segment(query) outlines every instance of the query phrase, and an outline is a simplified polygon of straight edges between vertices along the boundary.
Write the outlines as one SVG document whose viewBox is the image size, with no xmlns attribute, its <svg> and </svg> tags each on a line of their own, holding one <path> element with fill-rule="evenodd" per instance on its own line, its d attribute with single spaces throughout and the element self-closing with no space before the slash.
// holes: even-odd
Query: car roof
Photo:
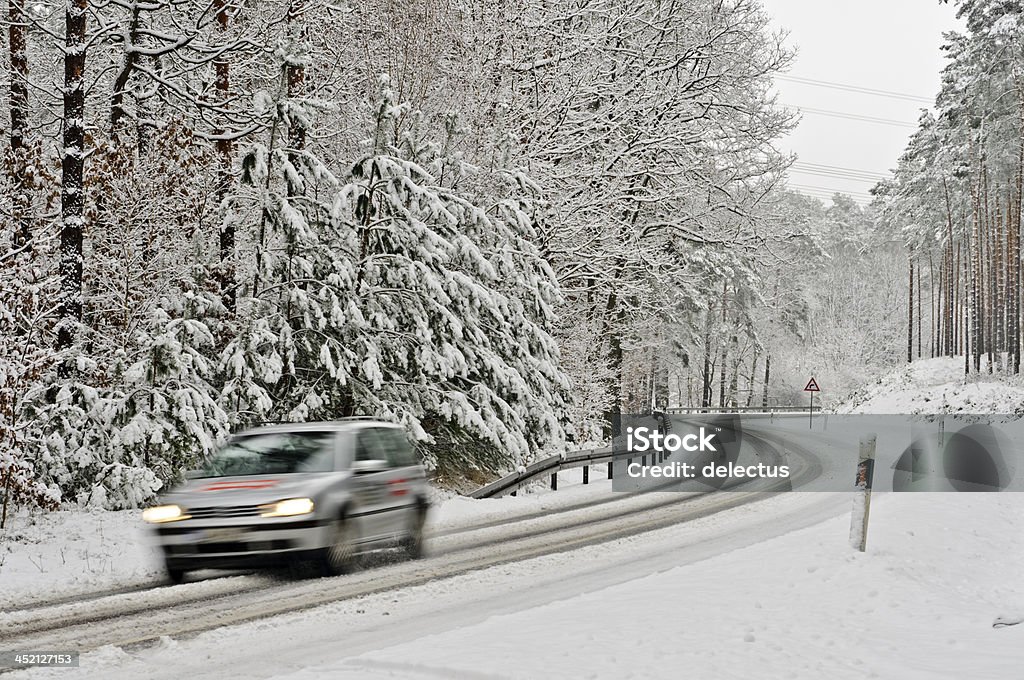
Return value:
<svg viewBox="0 0 1024 680">
<path fill-rule="evenodd" d="M 398 425 L 385 421 L 362 417 L 342 419 L 332 421 L 310 422 L 288 422 L 259 425 L 233 434 L 233 437 L 249 436 L 259 434 L 283 433 L 292 432 L 315 432 L 329 430 L 338 431 L 351 430 L 369 427 L 377 427 L 401 429 Z"/>
</svg>

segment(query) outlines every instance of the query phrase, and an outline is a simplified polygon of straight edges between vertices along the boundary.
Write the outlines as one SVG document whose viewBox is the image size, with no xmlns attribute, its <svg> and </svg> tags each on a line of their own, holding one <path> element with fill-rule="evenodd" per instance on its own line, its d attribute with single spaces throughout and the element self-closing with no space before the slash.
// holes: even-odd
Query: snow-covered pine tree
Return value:
<svg viewBox="0 0 1024 680">
<path fill-rule="evenodd" d="M 522 177 L 505 176 L 503 192 L 485 204 L 440 185 L 426 167 L 438 160 L 436 147 L 413 135 L 401 135 L 396 122 L 410 111 L 395 101 L 385 78 L 380 99 L 370 107 L 366 151 L 342 178 L 331 173 L 310 151 L 256 146 L 244 158 L 245 182 L 256 189 L 267 233 L 261 256 L 260 284 L 253 299 L 245 301 L 255 320 L 225 351 L 224 365 L 229 372 L 224 405 L 268 417 L 299 420 L 368 413 L 404 424 L 438 467 L 510 464 L 561 440 L 566 383 L 559 370 L 557 348 L 548 331 L 557 289 L 550 271 L 527 239 L 530 222 Z M 268 111 L 289 111 L 299 104 L 268 107 Z M 288 188 L 300 185 L 306 189 L 300 194 Z"/>
<path fill-rule="evenodd" d="M 55 507 L 61 496 L 58 487 L 46 482 L 36 458 L 31 434 L 42 424 L 33 419 L 26 398 L 43 374 L 56 368 L 57 358 L 51 336 L 47 333 L 49 308 L 46 301 L 53 292 L 52 277 L 47 276 L 40 262 L 43 253 L 40 248 L 28 249 L 24 240 L 23 221 L 4 221 L 0 226 L 0 324 L 0 335 L 0 507 L 0 528 L 4 524 L 13 504 L 27 504 L 42 507 Z"/>
</svg>

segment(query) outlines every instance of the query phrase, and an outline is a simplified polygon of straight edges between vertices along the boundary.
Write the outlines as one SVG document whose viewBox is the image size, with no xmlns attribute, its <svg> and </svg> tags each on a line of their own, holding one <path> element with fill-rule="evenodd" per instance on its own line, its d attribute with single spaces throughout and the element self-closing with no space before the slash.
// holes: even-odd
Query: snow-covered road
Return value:
<svg viewBox="0 0 1024 680">
<path fill-rule="evenodd" d="M 555 512 L 521 510 L 509 518 L 478 516 L 470 523 L 452 523 L 436 528 L 432 546 L 435 557 L 417 562 L 387 563 L 387 555 L 375 557 L 376 567 L 344 578 L 294 582 L 256 575 L 211 579 L 176 587 L 135 588 L 87 593 L 53 602 L 36 602 L 23 607 L 11 606 L 0 617 L 0 643 L 18 649 L 70 649 L 92 650 L 109 644 L 131 649 L 164 637 L 182 637 L 292 612 L 308 610 L 330 603 L 382 593 L 394 593 L 470 573 L 625 539 L 629 540 L 659 528 L 683 525 L 725 510 L 763 500 L 771 495 L 757 489 L 767 488 L 771 482 L 759 480 L 745 485 L 746 491 L 710 494 L 652 493 L 636 495 L 608 494 L 608 488 L 577 491 L 575 499 L 568 493 Z M 811 458 L 805 458 L 799 472 L 807 477 L 817 473 Z"/>
<path fill-rule="evenodd" d="M 354 656 L 440 632 L 479 624 L 494 616 L 522 611 L 572 596 L 596 591 L 718 555 L 814 524 L 848 509 L 849 501 L 840 494 L 759 494 L 756 504 L 750 491 L 706 495 L 630 514 L 609 523 L 603 522 L 545 534 L 542 543 L 549 551 L 523 560 L 516 541 L 471 550 L 466 558 L 483 567 L 485 554 L 499 563 L 488 568 L 471 567 L 452 577 L 452 556 L 413 564 L 404 563 L 381 567 L 343 578 L 281 585 L 234 598 L 213 598 L 136 617 L 119 617 L 87 625 L 90 637 L 105 631 L 118 641 L 131 631 L 140 638 L 177 622 L 185 633 L 196 622 L 212 616 L 222 625 L 191 639 L 164 640 L 154 647 L 135 649 L 108 647 L 84 656 L 79 671 L 62 670 L 60 677 L 149 678 L 269 678 L 307 666 L 309 661 Z M 32 639 L 33 649 L 70 641 L 75 633 L 64 629 L 53 636 Z M 319 603 L 335 599 L 341 601 L 266 619 L 274 609 L 295 610 L 307 600 Z M 253 611 L 261 612 L 260 619 L 239 625 L 230 625 Z M 25 672 L 26 677 L 47 676 L 46 671 Z M 359 589 L 379 591 L 356 598 Z M 530 552 L 537 554 L 538 543 L 529 540 Z"/>
</svg>

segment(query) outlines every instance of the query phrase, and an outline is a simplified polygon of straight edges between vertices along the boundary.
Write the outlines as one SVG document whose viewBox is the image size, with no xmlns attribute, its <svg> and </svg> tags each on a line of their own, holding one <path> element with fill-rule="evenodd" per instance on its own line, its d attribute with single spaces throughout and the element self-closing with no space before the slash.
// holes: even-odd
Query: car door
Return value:
<svg viewBox="0 0 1024 680">
<path fill-rule="evenodd" d="M 379 438 L 377 428 L 365 427 L 358 430 L 355 436 L 355 444 L 352 482 L 353 486 L 353 496 L 356 506 L 351 514 L 360 528 L 361 541 L 376 541 L 386 537 L 388 522 L 386 515 L 390 509 L 388 486 L 390 467 L 387 462 L 386 448 Z"/>
<path fill-rule="evenodd" d="M 387 493 L 384 531 L 393 536 L 402 535 L 411 527 L 417 499 L 415 494 L 422 482 L 422 470 L 418 465 L 411 447 L 402 430 L 396 427 L 379 427 L 377 434 L 387 459 L 389 468 L 385 476 Z"/>
</svg>

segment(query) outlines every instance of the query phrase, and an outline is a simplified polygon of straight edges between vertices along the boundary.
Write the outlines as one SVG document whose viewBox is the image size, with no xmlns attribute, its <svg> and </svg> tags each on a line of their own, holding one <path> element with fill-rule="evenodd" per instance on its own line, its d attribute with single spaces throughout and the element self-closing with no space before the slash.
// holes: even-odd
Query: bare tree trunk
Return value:
<svg viewBox="0 0 1024 680">
<path fill-rule="evenodd" d="M 221 300 L 227 310 L 235 311 L 237 302 L 237 285 L 235 280 L 234 261 L 236 239 L 234 222 L 229 203 L 229 196 L 232 183 L 232 166 L 234 147 L 228 129 L 224 127 L 216 131 L 218 135 L 215 144 L 219 159 L 218 177 L 215 194 L 221 213 L 219 232 L 219 267 L 217 277 Z M 214 60 L 215 82 L 216 95 L 219 102 L 227 102 L 230 96 L 230 63 L 226 50 Z M 231 19 L 229 0 L 214 0 L 213 4 L 217 25 L 217 31 L 221 38 L 226 38 L 230 27 Z"/>
<path fill-rule="evenodd" d="M 701 406 L 705 408 L 711 406 L 712 390 L 711 383 L 712 379 L 711 370 L 711 339 L 713 323 L 712 318 L 712 310 L 709 309 L 706 316 L 706 321 L 704 339 L 704 356 L 702 382 L 702 393 Z"/>
<path fill-rule="evenodd" d="M 116 134 L 118 126 L 127 113 L 124 106 L 124 97 L 128 82 L 137 65 L 140 54 L 137 47 L 141 8 L 139 4 L 133 4 L 127 30 L 127 40 L 124 46 L 125 53 L 121 68 L 114 80 L 111 96 L 111 103 L 109 116 L 111 133 Z"/>
<path fill-rule="evenodd" d="M 728 348 L 727 343 L 722 341 L 721 366 L 719 380 L 719 407 L 725 407 L 725 391 L 727 367 Z M 728 307 L 728 282 L 723 280 L 722 307 L 722 332 L 723 338 L 726 327 Z"/>
<path fill-rule="evenodd" d="M 728 358 L 728 347 L 727 343 L 723 342 L 721 352 L 721 360 L 719 378 L 719 407 L 721 408 L 725 406 L 726 387 L 727 362 Z"/>
<path fill-rule="evenodd" d="M 741 358 L 738 346 L 738 336 L 733 336 L 731 341 L 732 347 L 733 357 L 732 374 L 729 386 L 729 391 L 727 403 L 730 407 L 738 405 L 738 384 L 740 373 Z"/>
<path fill-rule="evenodd" d="M 9 106 L 10 110 L 10 148 L 13 156 L 12 171 L 12 215 L 15 226 L 14 249 L 30 250 L 32 246 L 32 224 L 30 188 L 26 170 L 28 165 L 25 138 L 28 126 L 28 81 L 29 71 L 27 47 L 27 21 L 24 9 L 24 0 L 8 0 L 8 25 L 10 68 Z"/>
<path fill-rule="evenodd" d="M 930 314 L 930 354 L 931 358 L 935 358 L 937 351 L 937 338 L 936 319 L 935 296 L 935 271 L 932 253 L 929 252 Z"/>
<path fill-rule="evenodd" d="M 305 39 L 306 28 L 302 20 L 302 14 L 305 10 L 305 0 L 290 0 L 288 8 L 287 19 L 289 32 L 293 43 L 292 52 L 286 66 L 287 96 L 294 107 L 297 100 L 303 96 L 305 88 L 305 70 L 300 54 L 295 54 Z M 296 116 L 289 120 L 288 130 L 289 148 L 289 156 L 294 165 L 297 155 L 303 151 L 305 146 L 306 130 L 303 121 Z M 290 195 L 295 195 L 295 191 L 289 191 Z"/>
<path fill-rule="evenodd" d="M 1004 244 L 1004 218 L 999 201 L 999 189 L 997 185 L 995 192 L 995 208 L 993 241 L 994 247 L 993 279 L 994 291 L 994 303 L 993 307 L 995 330 L 995 359 L 997 364 L 1002 365 L 1002 354 L 1005 347 L 1005 303 L 1005 289 L 1003 256 Z"/>
<path fill-rule="evenodd" d="M 971 184 L 972 214 L 972 229 L 973 237 L 969 249 L 971 256 L 971 320 L 972 348 L 974 363 L 974 372 L 979 373 L 981 369 L 980 364 L 984 341 L 982 311 L 983 299 L 981 270 L 982 266 L 982 241 L 980 200 L 979 191 L 972 180 Z M 972 143 L 971 148 L 972 157 L 974 152 Z"/>
<path fill-rule="evenodd" d="M 760 353 L 755 349 L 753 354 L 753 358 L 751 364 L 751 369 L 748 382 L 748 398 L 745 405 L 750 408 L 753 404 L 753 401 L 756 388 L 756 382 L 757 368 L 759 361 Z"/>
<path fill-rule="evenodd" d="M 765 367 L 763 388 L 762 401 L 762 407 L 767 410 L 769 403 L 768 395 L 770 378 L 770 371 L 771 367 L 770 354 L 766 354 L 765 361 Z"/>
<path fill-rule="evenodd" d="M 907 359 L 908 363 L 913 362 L 913 339 L 914 317 L 914 264 L 913 253 L 910 254 L 909 261 L 909 290 L 908 313 L 908 324 Z"/>
<path fill-rule="evenodd" d="M 1021 239 L 1020 234 L 1022 202 L 1024 195 L 1024 137 L 1019 146 L 1018 166 L 1017 170 L 1015 202 L 1012 212 L 1013 236 L 1013 245 L 1011 249 L 1011 255 L 1013 264 L 1012 287 L 1012 315 L 1013 321 L 1012 338 L 1013 374 L 1020 374 L 1021 344 Z"/>
<path fill-rule="evenodd" d="M 86 56 L 86 21 L 88 0 L 69 0 L 65 14 L 64 86 L 63 99 L 63 139 L 60 250 L 59 267 L 60 282 L 59 317 L 56 348 L 60 350 L 68 349 L 74 344 L 82 317 L 83 235 L 84 208 L 85 110 L 84 72 Z M 71 366 L 66 360 L 61 367 L 62 375 L 67 376 L 71 374 Z"/>
<path fill-rule="evenodd" d="M 993 217 L 991 213 L 988 190 L 987 173 L 983 168 L 983 179 L 984 183 L 983 196 L 983 203 L 985 219 L 986 272 L 987 276 L 986 287 L 986 326 L 988 370 L 990 374 L 994 372 L 994 357 L 997 350 L 995 344 L 996 336 L 995 311 L 996 297 L 995 274 L 996 269 L 993 255 L 994 251 Z"/>
</svg>

